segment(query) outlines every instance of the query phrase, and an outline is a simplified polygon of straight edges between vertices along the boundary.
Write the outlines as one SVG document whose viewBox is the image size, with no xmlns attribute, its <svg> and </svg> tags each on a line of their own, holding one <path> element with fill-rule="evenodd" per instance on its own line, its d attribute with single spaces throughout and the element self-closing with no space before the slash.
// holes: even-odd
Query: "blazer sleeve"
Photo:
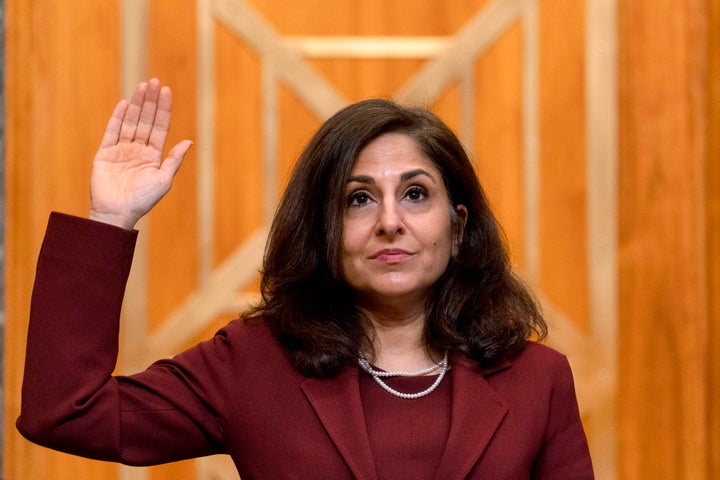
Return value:
<svg viewBox="0 0 720 480">
<path fill-rule="evenodd" d="M 587 441 L 580 416 L 571 369 L 566 357 L 562 355 L 555 355 L 548 371 L 549 381 L 552 386 L 546 427 L 542 447 L 534 465 L 532 478 L 536 480 L 554 479 L 577 480 L 593 480 L 594 476 L 592 464 Z"/>
<path fill-rule="evenodd" d="M 137 232 L 53 212 L 50 218 L 38 261 L 32 297 L 20 415 L 16 427 L 29 440 L 47 447 L 86 457 L 135 465 L 148 465 L 222 452 L 223 423 L 218 412 L 219 408 L 201 379 L 212 376 L 202 369 L 215 363 L 222 347 L 222 337 L 187 352 L 179 359 L 161 362 L 133 377 L 113 376 L 118 353 L 119 318 L 126 283 L 130 269 Z"/>
</svg>

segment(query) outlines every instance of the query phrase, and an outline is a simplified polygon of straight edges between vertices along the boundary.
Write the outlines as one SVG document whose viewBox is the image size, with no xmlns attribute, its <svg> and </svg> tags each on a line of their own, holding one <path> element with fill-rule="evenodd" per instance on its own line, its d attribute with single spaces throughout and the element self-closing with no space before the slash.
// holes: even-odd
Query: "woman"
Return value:
<svg viewBox="0 0 720 480">
<path fill-rule="evenodd" d="M 117 354 L 118 317 L 136 236 L 133 226 L 167 192 L 191 141 L 181 141 L 161 160 L 170 119 L 171 91 L 154 79 L 137 87 L 129 103 L 121 101 L 114 111 L 93 164 L 90 221 L 52 213 L 38 263 L 32 302 L 22 408 L 17 427 L 28 438 L 47 447 L 95 458 L 142 466 L 217 453 L 231 454 L 242 478 L 292 478 L 583 479 L 594 478 L 569 367 L 563 356 L 529 339 L 543 337 L 547 329 L 532 297 L 511 270 L 500 232 L 468 158 L 456 137 L 435 115 L 382 100 L 364 101 L 341 110 L 322 126 L 300 157 L 273 223 L 264 260 L 261 303 L 248 315 L 225 326 L 214 338 L 135 375 L 111 377 Z"/>
</svg>

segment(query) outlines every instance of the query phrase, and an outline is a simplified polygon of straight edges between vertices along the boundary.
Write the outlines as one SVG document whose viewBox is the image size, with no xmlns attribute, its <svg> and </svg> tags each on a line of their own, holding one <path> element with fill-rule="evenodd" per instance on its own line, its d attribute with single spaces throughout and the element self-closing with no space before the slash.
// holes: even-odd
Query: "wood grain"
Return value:
<svg viewBox="0 0 720 480">
<path fill-rule="evenodd" d="M 709 479 L 720 476 L 720 156 L 720 0 L 641 0 L 618 3 L 618 66 L 618 307 L 617 478 L 650 478 Z M 239 37 L 227 23 L 213 21 L 211 42 L 205 43 L 194 0 L 154 0 L 148 3 L 147 70 L 172 86 L 176 102 L 170 143 L 213 131 L 191 150 L 171 192 L 145 224 L 147 303 L 137 303 L 148 315 L 151 332 L 157 331 L 199 284 L 263 224 L 300 151 L 320 122 L 328 104 L 402 92 L 426 63 L 422 58 L 304 58 L 302 67 L 288 55 L 268 61 L 253 43 Z M 120 0 L 77 4 L 56 0 L 7 0 L 6 4 L 6 148 L 5 391 L 3 447 L 4 478 L 73 480 L 79 478 L 168 480 L 178 478 L 199 479 L 196 461 L 135 471 L 52 452 L 25 442 L 13 428 L 19 405 L 27 316 L 35 262 L 50 209 L 84 215 L 88 207 L 87 190 L 90 162 L 108 114 L 120 95 L 123 72 L 120 31 Z M 604 409 L 612 389 L 592 387 L 602 373 L 605 348 L 592 336 L 587 216 L 589 197 L 586 143 L 593 119 L 586 111 L 588 3 L 569 0 L 544 0 L 511 5 L 537 6 L 539 82 L 536 88 L 539 157 L 538 288 L 551 305 L 547 313 L 563 320 L 558 347 L 572 354 L 585 414 Z M 520 19 L 512 21 L 485 51 L 443 85 L 429 103 L 466 141 L 509 238 L 515 264 L 525 268 L 528 242 L 524 152 L 526 102 L 524 61 L 527 27 Z M 245 0 L 264 23 L 259 29 L 276 40 L 284 36 L 428 36 L 449 41 L 492 1 L 484 0 L 339 0 Z M 279 66 L 327 82 L 334 94 L 307 103 L 313 88 L 299 89 L 274 69 Z M 190 336 L 181 332 L 167 344 L 190 344 L 210 333 L 234 313 L 224 310 Z M 212 168 L 201 165 L 199 151 L 212 148 Z M 613 470 L 612 458 L 595 458 L 604 473 Z M 132 340 L 143 348 L 150 337 L 143 332 Z M 602 422 L 594 422 L 589 433 L 601 437 Z M 270 170 L 261 163 L 269 157 L 278 161 Z M 202 104 L 213 87 L 213 105 Z M 251 293 L 258 287 L 253 280 L 242 292 Z"/>
<path fill-rule="evenodd" d="M 116 1 L 84 4 L 83 9 L 63 1 L 19 1 L 6 3 L 6 180 L 5 331 L 4 346 L 5 366 L 4 383 L 3 478 L 112 478 L 116 467 L 53 452 L 31 444 L 22 439 L 14 427 L 20 404 L 20 390 L 30 293 L 34 276 L 34 268 L 49 210 L 54 209 L 85 216 L 89 207 L 88 188 L 90 164 L 108 117 L 119 96 L 119 37 Z"/>
<path fill-rule="evenodd" d="M 719 354 L 710 350 L 708 332 L 713 330 L 709 315 L 707 236 L 711 228 L 706 215 L 706 178 L 708 139 L 709 114 L 707 72 L 709 57 L 704 33 L 707 19 L 703 1 L 622 2 L 619 6 L 620 28 L 619 90 L 620 94 L 619 139 L 620 165 L 619 222 L 619 311 L 619 464 L 623 479 L 658 478 L 697 479 L 709 478 L 709 444 L 717 432 L 711 432 L 707 421 L 709 413 L 718 411 L 710 402 L 709 362 Z"/>
</svg>

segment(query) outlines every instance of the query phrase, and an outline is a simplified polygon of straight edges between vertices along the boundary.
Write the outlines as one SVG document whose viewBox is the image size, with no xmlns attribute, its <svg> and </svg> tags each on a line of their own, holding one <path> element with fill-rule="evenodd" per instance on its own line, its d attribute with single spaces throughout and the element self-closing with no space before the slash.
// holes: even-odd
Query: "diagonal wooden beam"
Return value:
<svg viewBox="0 0 720 480">
<path fill-rule="evenodd" d="M 214 0 L 212 6 L 215 17 L 221 21 L 259 53 L 263 61 L 269 63 L 280 78 L 290 86 L 298 95 L 316 114 L 321 119 L 326 119 L 348 103 L 332 84 L 305 62 L 297 49 L 291 48 L 284 43 L 274 29 L 269 25 L 243 0 Z"/>
<path fill-rule="evenodd" d="M 564 312 L 545 297 L 540 296 L 545 318 L 550 330 L 547 344 L 563 352 L 568 358 L 572 366 L 578 399 L 582 415 L 604 408 L 613 401 L 615 387 L 611 373 L 604 364 L 605 354 L 609 347 L 606 340 L 595 335 L 581 331 L 577 326 Z"/>
<path fill-rule="evenodd" d="M 396 95 L 397 100 L 403 103 L 415 103 L 419 101 L 426 103 L 431 99 L 437 98 L 449 82 L 456 77 L 487 48 L 508 28 L 510 24 L 520 18 L 526 7 L 527 0 L 494 0 L 470 21 L 468 25 L 457 34 L 449 45 L 432 60 L 401 89 Z"/>
<path fill-rule="evenodd" d="M 264 226 L 257 230 L 220 265 L 213 271 L 203 286 L 194 292 L 173 312 L 164 320 L 161 326 L 150 332 L 141 349 L 134 357 L 135 367 L 142 368 L 159 357 L 166 357 L 175 353 L 184 347 L 220 314 L 228 310 L 228 305 L 237 305 L 238 291 L 254 279 L 261 268 L 265 244 L 268 232 L 268 226 Z"/>
</svg>

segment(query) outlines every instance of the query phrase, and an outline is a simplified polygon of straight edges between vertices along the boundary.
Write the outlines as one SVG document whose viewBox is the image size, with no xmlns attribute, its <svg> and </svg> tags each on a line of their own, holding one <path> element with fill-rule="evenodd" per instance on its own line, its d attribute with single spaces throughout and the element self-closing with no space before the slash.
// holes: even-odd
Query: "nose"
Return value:
<svg viewBox="0 0 720 480">
<path fill-rule="evenodd" d="M 396 200 L 393 198 L 388 200 L 383 200 L 379 209 L 378 210 L 378 217 L 376 227 L 376 235 L 392 235 L 404 233 L 404 223 L 401 209 Z"/>
</svg>

